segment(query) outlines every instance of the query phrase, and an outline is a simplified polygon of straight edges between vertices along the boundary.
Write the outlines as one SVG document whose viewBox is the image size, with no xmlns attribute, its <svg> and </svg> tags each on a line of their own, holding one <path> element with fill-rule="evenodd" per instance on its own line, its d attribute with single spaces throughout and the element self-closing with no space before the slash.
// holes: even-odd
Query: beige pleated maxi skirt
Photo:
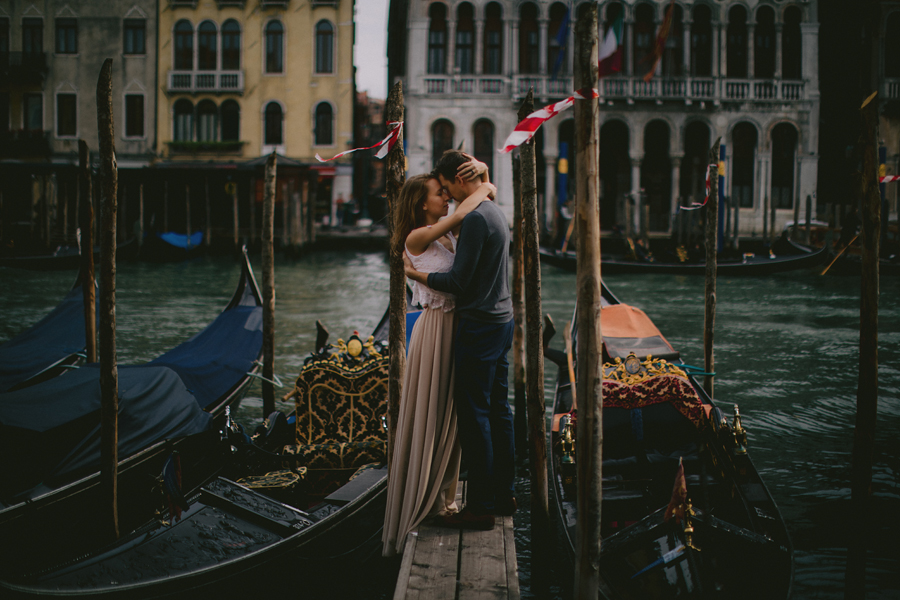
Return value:
<svg viewBox="0 0 900 600">
<path fill-rule="evenodd" d="M 454 312 L 426 308 L 416 321 L 411 335 L 400 405 L 400 409 L 387 492 L 387 503 L 383 536 L 383 556 L 401 554 L 408 534 L 428 516 L 457 512 L 455 499 L 460 467 L 460 449 L 457 432 L 457 418 L 453 400 L 453 356 Z"/>
</svg>

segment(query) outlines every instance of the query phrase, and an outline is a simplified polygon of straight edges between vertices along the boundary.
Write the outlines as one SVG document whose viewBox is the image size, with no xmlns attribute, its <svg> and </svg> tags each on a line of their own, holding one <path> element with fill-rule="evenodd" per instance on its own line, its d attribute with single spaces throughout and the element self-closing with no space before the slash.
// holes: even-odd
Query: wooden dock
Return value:
<svg viewBox="0 0 900 600">
<path fill-rule="evenodd" d="M 497 517 L 495 527 L 490 531 L 462 530 L 423 524 L 408 535 L 393 600 L 518 600 L 520 596 L 512 517 Z M 460 490 L 457 499 L 459 506 L 463 507 L 464 482 L 460 482 Z"/>
</svg>

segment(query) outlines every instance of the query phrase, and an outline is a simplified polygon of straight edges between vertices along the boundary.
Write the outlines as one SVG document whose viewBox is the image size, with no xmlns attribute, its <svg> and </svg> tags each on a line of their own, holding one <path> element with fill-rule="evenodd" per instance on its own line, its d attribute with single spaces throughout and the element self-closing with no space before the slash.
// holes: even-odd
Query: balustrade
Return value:
<svg viewBox="0 0 900 600">
<path fill-rule="evenodd" d="M 201 92 L 222 93 L 242 93 L 244 86 L 243 71 L 168 71 L 168 93 L 197 93 Z"/>
</svg>

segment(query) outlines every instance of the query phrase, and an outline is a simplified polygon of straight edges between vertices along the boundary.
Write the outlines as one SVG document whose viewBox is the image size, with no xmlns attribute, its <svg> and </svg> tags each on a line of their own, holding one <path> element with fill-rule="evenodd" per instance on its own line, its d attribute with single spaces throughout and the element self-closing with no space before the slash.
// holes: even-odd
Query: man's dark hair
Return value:
<svg viewBox="0 0 900 600">
<path fill-rule="evenodd" d="M 432 172 L 435 176 L 441 175 L 446 179 L 450 181 L 454 181 L 456 177 L 459 166 L 469 161 L 469 158 L 459 150 L 450 149 L 445 151 L 435 166 Z"/>
</svg>

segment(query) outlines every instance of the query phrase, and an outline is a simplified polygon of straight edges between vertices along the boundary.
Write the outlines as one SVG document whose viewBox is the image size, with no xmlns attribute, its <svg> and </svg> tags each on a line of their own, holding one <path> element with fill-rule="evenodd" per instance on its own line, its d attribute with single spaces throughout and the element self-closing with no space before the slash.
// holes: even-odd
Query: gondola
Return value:
<svg viewBox="0 0 900 600">
<path fill-rule="evenodd" d="M 788 240 L 784 240 L 770 253 L 746 253 L 738 257 L 722 257 L 717 260 L 717 273 L 722 276 L 758 276 L 803 269 L 811 269 L 822 263 L 827 255 L 825 248 L 811 249 Z M 634 273 L 686 275 L 701 275 L 705 273 L 705 261 L 686 261 L 647 259 L 630 259 L 622 255 L 610 255 L 604 254 L 601 260 L 603 274 L 629 274 Z M 576 251 L 568 249 L 564 251 L 544 247 L 540 249 L 540 258 L 543 263 L 573 272 L 576 270 Z"/>
<path fill-rule="evenodd" d="M 749 457 L 746 431 L 736 405 L 731 423 L 695 378 L 704 374 L 686 364 L 643 311 L 619 302 L 604 284 L 602 291 L 603 363 L 601 553 L 600 559 L 601 597 L 609 599 L 742 598 L 786 599 L 790 594 L 793 570 L 791 541 L 779 509 Z M 547 357 L 560 365 L 551 426 L 549 467 L 552 513 L 561 546 L 564 566 L 573 568 L 578 510 L 576 501 L 577 405 L 574 412 L 567 354 L 548 349 Z"/>
<path fill-rule="evenodd" d="M 73 286 L 63 300 L 49 313 L 39 321 L 9 340 L 0 345 L 0 393 L 17 390 L 55 377 L 82 364 L 85 358 L 85 334 L 82 280 L 80 273 Z"/>
<path fill-rule="evenodd" d="M 0 591 L 12 597 L 46 596 L 128 598 L 254 597 L 311 593 L 316 597 L 330 597 L 312 591 L 318 583 L 333 591 L 341 584 L 328 578 L 348 578 L 346 566 L 379 549 L 386 499 L 386 417 L 389 364 L 383 342 L 354 336 L 333 346 L 325 345 L 307 359 L 294 388 L 296 411 L 289 420 L 277 412 L 250 438 L 228 418 L 219 433 L 195 436 L 179 452 L 181 486 L 166 465 L 160 464 L 159 479 L 148 481 L 124 503 L 132 523 L 117 541 L 107 544 L 74 540 L 61 545 L 49 530 L 46 538 L 22 550 L 6 548 L 0 564 Z M 197 478 L 198 468 L 186 468 L 195 454 L 206 458 L 205 477 Z M 8 540 L 10 522 L 0 512 L 0 534 Z M 95 528 L 103 509 L 95 505 L 87 509 Z"/>
<path fill-rule="evenodd" d="M 173 232 L 151 232 L 144 237 L 142 246 L 138 254 L 140 260 L 148 262 L 180 262 L 201 256 L 204 251 L 203 234 L 200 230 L 189 235 Z"/>
<path fill-rule="evenodd" d="M 80 247 L 72 246 L 59 246 L 51 252 L 40 254 L 29 254 L 21 256 L 13 255 L 0 256 L 0 267 L 40 271 L 50 271 L 73 270 L 78 269 L 82 262 Z M 132 258 L 137 245 L 134 239 L 117 244 L 117 258 Z M 99 246 L 95 246 L 93 251 L 95 261 L 99 260 L 100 252 Z"/>
<path fill-rule="evenodd" d="M 162 453 L 165 438 L 206 430 L 214 418 L 239 401 L 256 374 L 262 348 L 262 300 L 245 251 L 240 281 L 228 305 L 211 324 L 192 338 L 144 365 L 119 366 L 119 455 L 122 459 L 147 452 L 152 446 Z M 36 385 L 0 395 L 0 450 L 4 459 L 1 469 L 0 506 L 34 498 L 96 472 L 99 467 L 99 367 L 93 364 Z"/>
</svg>

